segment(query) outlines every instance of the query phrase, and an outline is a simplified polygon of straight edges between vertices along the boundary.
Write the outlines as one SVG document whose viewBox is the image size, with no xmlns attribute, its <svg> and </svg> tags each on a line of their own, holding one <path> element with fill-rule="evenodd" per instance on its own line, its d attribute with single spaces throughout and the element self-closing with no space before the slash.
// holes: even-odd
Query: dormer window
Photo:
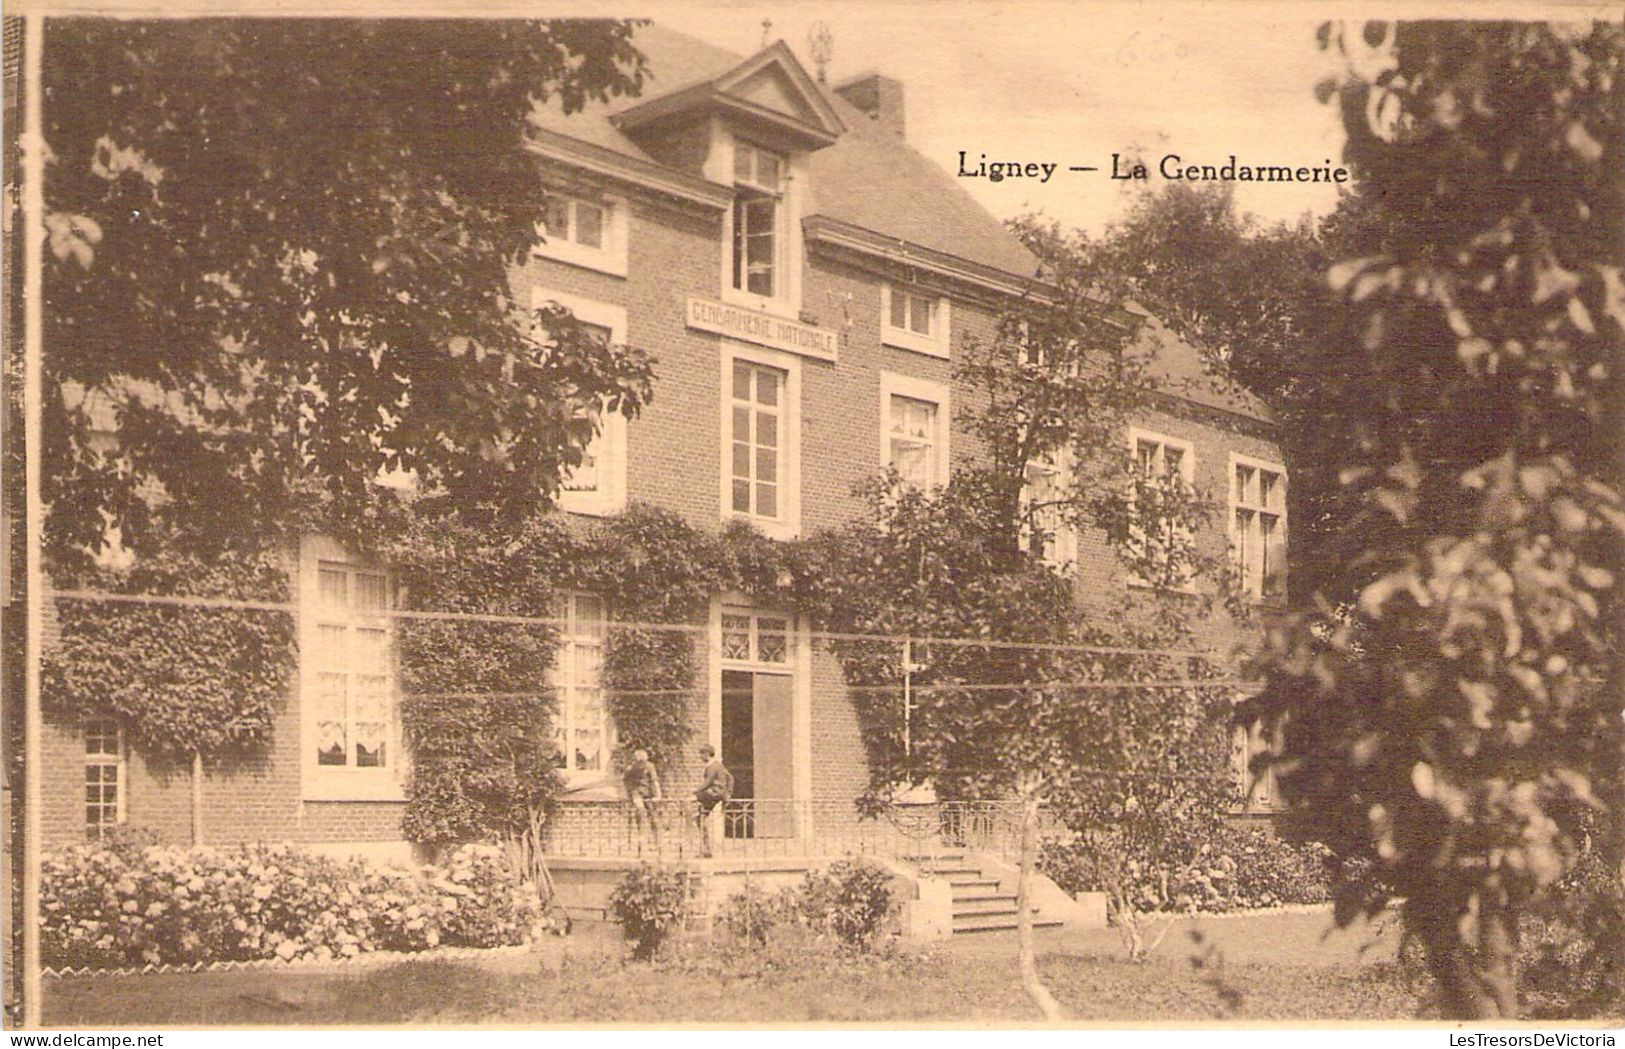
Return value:
<svg viewBox="0 0 1625 1049">
<path fill-rule="evenodd" d="M 746 142 L 737 141 L 734 150 L 734 173 L 735 195 L 733 212 L 732 287 L 738 290 L 768 298 L 778 297 L 780 281 L 778 258 L 780 240 L 779 227 L 785 165 L 785 157 Z"/>
</svg>

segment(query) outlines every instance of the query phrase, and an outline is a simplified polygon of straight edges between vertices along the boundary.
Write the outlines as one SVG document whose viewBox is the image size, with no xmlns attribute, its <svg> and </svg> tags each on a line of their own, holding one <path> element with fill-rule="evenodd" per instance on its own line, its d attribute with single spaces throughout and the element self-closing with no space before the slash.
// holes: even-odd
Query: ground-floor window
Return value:
<svg viewBox="0 0 1625 1049">
<path fill-rule="evenodd" d="M 567 593 L 557 597 L 556 616 L 561 626 L 561 642 L 553 678 L 559 704 L 555 722 L 556 766 L 564 771 L 567 781 L 578 783 L 601 777 L 608 767 L 611 730 L 602 683 L 605 630 L 605 606 L 601 597 L 585 593 Z"/>
<path fill-rule="evenodd" d="M 86 833 L 90 839 L 100 839 L 124 821 L 126 797 L 126 763 L 122 728 L 115 719 L 92 719 L 84 725 L 85 769 Z"/>
</svg>

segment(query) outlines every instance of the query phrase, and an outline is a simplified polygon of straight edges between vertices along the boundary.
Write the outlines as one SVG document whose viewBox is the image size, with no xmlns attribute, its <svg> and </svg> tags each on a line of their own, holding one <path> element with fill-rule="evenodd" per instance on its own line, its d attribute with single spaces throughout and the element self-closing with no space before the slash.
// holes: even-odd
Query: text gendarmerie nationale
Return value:
<svg viewBox="0 0 1625 1049">
<path fill-rule="evenodd" d="M 1471 1049 L 1586 1049 L 1591 1046 L 1597 1049 L 1608 1049 L 1617 1045 L 1614 1036 L 1608 1033 L 1590 1034 L 1560 1033 L 1533 1033 L 1510 1035 L 1495 1035 L 1480 1033 L 1463 1034 L 1449 1033 L 1449 1047 L 1467 1047 Z"/>
<path fill-rule="evenodd" d="M 1106 171 L 1111 180 L 1149 180 L 1156 177 L 1171 181 L 1205 181 L 1263 183 L 1347 183 L 1350 177 L 1347 167 L 1333 165 L 1329 157 L 1318 165 L 1284 165 L 1241 162 L 1234 153 L 1219 163 L 1190 163 L 1178 153 L 1165 154 L 1154 164 L 1126 158 L 1117 153 L 1112 154 L 1109 169 L 1097 165 L 1065 164 L 1053 160 L 990 159 L 985 152 L 973 159 L 969 151 L 960 150 L 957 174 L 960 178 L 983 178 L 995 183 L 1009 179 L 1034 180 L 1042 184 L 1061 174 L 1088 174 Z"/>
</svg>

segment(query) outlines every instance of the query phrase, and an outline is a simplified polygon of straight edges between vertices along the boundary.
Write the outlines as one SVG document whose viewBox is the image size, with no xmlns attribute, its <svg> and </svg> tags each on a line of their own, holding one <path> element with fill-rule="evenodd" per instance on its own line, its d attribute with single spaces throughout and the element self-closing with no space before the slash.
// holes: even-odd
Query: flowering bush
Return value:
<svg viewBox="0 0 1625 1049">
<path fill-rule="evenodd" d="M 1213 913 L 1257 907 L 1326 902 L 1329 898 L 1329 851 L 1315 843 L 1300 845 L 1275 838 L 1259 828 L 1225 825 L 1178 863 L 1159 866 L 1128 859 L 1121 863 L 1144 910 L 1195 910 Z M 1044 846 L 1039 867 L 1068 892 L 1101 891 L 1100 858 L 1088 842 L 1049 841 Z"/>
<path fill-rule="evenodd" d="M 498 848 L 465 845 L 444 865 L 410 872 L 375 867 L 362 860 L 339 861 L 276 843 L 218 848 L 163 846 L 115 849 L 92 844 L 67 848 L 44 858 L 42 888 L 42 954 L 48 967 L 96 968 L 277 958 L 325 960 L 379 950 L 418 951 L 439 945 L 492 946 L 525 942 L 539 916 L 535 893 L 512 877 Z"/>
<path fill-rule="evenodd" d="M 680 926 L 687 914 L 694 887 L 692 876 L 682 871 L 642 864 L 624 875 L 612 890 L 609 901 L 616 919 L 622 926 L 625 938 L 633 944 L 633 958 L 644 961 L 652 960 L 669 934 Z"/>
</svg>

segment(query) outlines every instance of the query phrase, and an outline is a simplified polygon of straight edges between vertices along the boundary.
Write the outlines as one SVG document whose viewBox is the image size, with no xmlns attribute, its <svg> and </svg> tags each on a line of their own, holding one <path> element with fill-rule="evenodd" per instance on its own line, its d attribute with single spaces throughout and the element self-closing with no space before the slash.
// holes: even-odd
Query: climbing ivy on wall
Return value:
<svg viewBox="0 0 1625 1049">
<path fill-rule="evenodd" d="M 161 760 L 184 761 L 195 753 L 215 758 L 248 753 L 269 739 L 276 709 L 285 701 L 296 662 L 292 615 L 282 610 L 138 603 L 63 597 L 55 603 L 60 636 L 44 653 L 45 700 L 51 713 L 62 718 L 118 717 L 131 746 Z M 75 580 L 59 580 L 59 586 L 119 594 L 175 596 L 284 603 L 289 599 L 286 565 L 273 551 L 260 551 L 226 562 L 210 562 L 171 552 L 156 554 L 125 570 L 100 569 Z"/>
</svg>

